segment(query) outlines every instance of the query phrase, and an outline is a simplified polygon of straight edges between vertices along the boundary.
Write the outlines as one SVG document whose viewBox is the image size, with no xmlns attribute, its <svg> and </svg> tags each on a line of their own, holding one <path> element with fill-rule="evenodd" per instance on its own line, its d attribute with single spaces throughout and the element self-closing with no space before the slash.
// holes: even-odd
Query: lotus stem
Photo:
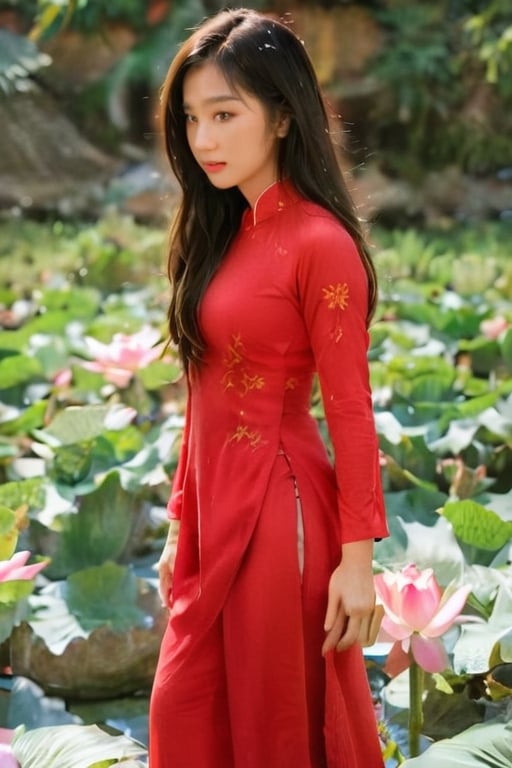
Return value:
<svg viewBox="0 0 512 768">
<path fill-rule="evenodd" d="M 410 757 L 415 757 L 419 755 L 420 749 L 420 739 L 423 726 L 423 702 L 424 680 L 424 671 L 413 659 L 409 668 L 409 749 Z"/>
</svg>

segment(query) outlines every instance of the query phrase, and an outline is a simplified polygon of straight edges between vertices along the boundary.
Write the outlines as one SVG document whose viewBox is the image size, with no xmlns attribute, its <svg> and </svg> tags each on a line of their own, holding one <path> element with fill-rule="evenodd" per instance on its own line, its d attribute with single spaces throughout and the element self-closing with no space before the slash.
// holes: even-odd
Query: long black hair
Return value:
<svg viewBox="0 0 512 768">
<path fill-rule="evenodd" d="M 199 302 L 239 227 L 246 201 L 237 187 L 224 190 L 216 189 L 194 159 L 188 143 L 183 105 L 183 87 L 185 75 L 192 68 L 208 62 L 215 63 L 230 84 L 258 98 L 271 116 L 286 115 L 291 119 L 288 134 L 279 144 L 278 167 L 279 178 L 289 178 L 303 196 L 330 211 L 344 226 L 355 241 L 368 277 L 369 289 L 368 323 L 373 313 L 377 298 L 377 278 L 354 205 L 346 186 L 331 135 L 328 116 L 314 69 L 302 43 L 284 23 L 249 9 L 224 10 L 206 21 L 185 41 L 171 64 L 162 88 L 161 100 L 164 141 L 169 161 L 182 190 L 182 198 L 170 232 L 168 271 L 172 292 L 168 316 L 171 339 L 177 344 L 185 369 L 192 363 L 200 363 L 205 346 L 197 320 Z"/>
</svg>

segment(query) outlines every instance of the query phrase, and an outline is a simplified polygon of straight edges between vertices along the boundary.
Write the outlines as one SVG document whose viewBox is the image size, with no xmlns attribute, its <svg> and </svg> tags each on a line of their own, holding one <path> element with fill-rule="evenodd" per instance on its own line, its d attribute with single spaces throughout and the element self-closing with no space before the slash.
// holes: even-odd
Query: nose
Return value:
<svg viewBox="0 0 512 768">
<path fill-rule="evenodd" d="M 196 123 L 189 138 L 190 141 L 194 149 L 201 151 L 213 149 L 216 145 L 215 133 L 213 127 L 208 122 L 205 121 Z"/>
</svg>

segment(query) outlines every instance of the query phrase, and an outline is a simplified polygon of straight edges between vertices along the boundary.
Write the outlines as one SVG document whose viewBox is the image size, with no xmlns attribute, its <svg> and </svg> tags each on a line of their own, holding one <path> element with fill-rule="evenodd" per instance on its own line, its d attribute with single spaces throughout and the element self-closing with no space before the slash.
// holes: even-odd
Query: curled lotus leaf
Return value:
<svg viewBox="0 0 512 768">
<path fill-rule="evenodd" d="M 79 700 L 112 698 L 150 689 L 154 675 L 161 641 L 168 619 L 167 611 L 163 609 L 156 591 L 151 590 L 140 596 L 139 605 L 147 616 L 146 626 L 134 626 L 126 631 L 117 631 L 107 626 L 101 626 L 93 630 L 88 637 L 73 637 L 61 653 L 54 653 L 28 623 L 24 622 L 14 629 L 11 639 L 11 666 L 14 674 L 26 677 L 34 681 L 48 694 Z"/>
</svg>

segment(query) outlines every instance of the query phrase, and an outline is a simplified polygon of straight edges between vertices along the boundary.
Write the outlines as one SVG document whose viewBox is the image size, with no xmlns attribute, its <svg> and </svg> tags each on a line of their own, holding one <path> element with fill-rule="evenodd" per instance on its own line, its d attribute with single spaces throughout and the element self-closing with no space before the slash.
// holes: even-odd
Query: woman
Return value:
<svg viewBox="0 0 512 768">
<path fill-rule="evenodd" d="M 170 333 L 181 354 L 189 389 L 184 438 L 169 505 L 170 534 L 159 563 L 161 592 L 170 609 L 170 621 L 162 644 L 150 711 L 150 767 L 161 768 L 377 768 L 382 762 L 360 644 L 368 632 L 374 601 L 372 566 L 373 539 L 387 535 L 367 368 L 367 325 L 376 301 L 376 277 L 337 162 L 316 77 L 302 44 L 286 26 L 248 9 L 221 12 L 198 28 L 180 49 L 167 74 L 162 97 L 165 142 L 170 162 L 184 193 L 171 234 L 169 273 L 173 290 L 169 314 Z M 336 462 L 333 469 L 309 409 L 313 372 L 317 371 Z"/>
</svg>

